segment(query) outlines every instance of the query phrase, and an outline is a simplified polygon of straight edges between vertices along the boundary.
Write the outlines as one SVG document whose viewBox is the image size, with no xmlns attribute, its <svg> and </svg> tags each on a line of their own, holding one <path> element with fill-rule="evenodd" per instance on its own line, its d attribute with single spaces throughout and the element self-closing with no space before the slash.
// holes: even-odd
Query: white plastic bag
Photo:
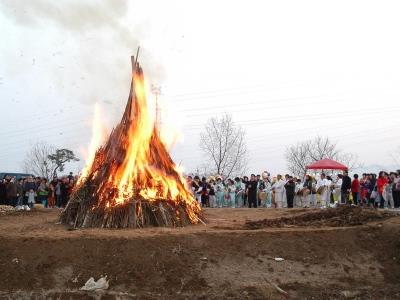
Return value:
<svg viewBox="0 0 400 300">
<path fill-rule="evenodd" d="M 85 284 L 84 286 L 80 288 L 80 290 L 89 291 L 99 290 L 103 290 L 108 289 L 109 285 L 108 281 L 107 280 L 107 276 L 99 278 L 96 282 L 93 277 L 89 278 L 89 279 Z"/>
</svg>

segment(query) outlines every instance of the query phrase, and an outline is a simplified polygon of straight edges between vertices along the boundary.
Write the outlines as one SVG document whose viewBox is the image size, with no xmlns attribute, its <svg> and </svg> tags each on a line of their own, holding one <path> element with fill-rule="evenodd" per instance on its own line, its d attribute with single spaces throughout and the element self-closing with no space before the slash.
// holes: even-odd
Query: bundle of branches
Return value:
<svg viewBox="0 0 400 300">
<path fill-rule="evenodd" d="M 185 185 L 184 181 L 177 171 L 174 163 L 159 136 L 157 128 L 153 124 L 147 136 L 146 131 L 148 123 L 146 118 L 147 106 L 141 90 L 143 87 L 143 73 L 141 68 L 132 56 L 132 65 L 133 73 L 130 93 L 124 114 L 121 121 L 111 133 L 107 142 L 97 150 L 89 171 L 85 178 L 81 178 L 71 194 L 70 199 L 60 218 L 61 223 L 71 225 L 75 227 L 132 228 L 151 226 L 183 226 L 200 222 L 202 217 L 200 207 Z"/>
</svg>

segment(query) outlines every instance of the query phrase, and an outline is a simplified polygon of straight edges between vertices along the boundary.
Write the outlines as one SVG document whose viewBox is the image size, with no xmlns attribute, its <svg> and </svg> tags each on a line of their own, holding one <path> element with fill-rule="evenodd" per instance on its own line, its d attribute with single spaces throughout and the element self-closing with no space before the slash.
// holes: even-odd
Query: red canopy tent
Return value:
<svg viewBox="0 0 400 300">
<path fill-rule="evenodd" d="M 321 169 L 328 170 L 326 169 L 339 170 L 348 170 L 348 167 L 340 163 L 330 159 L 322 159 L 310 165 L 306 166 L 306 169 Z"/>
</svg>

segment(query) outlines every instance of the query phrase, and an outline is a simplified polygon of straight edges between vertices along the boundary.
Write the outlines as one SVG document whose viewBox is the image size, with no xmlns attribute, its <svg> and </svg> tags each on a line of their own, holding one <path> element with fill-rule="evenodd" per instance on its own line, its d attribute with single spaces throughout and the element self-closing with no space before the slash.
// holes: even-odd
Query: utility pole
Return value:
<svg viewBox="0 0 400 300">
<path fill-rule="evenodd" d="M 161 130 L 161 110 L 159 105 L 158 98 L 162 93 L 161 92 L 161 86 L 152 85 L 151 88 L 151 92 L 155 95 L 156 101 L 155 110 L 155 122 L 158 135 L 160 136 Z"/>
</svg>

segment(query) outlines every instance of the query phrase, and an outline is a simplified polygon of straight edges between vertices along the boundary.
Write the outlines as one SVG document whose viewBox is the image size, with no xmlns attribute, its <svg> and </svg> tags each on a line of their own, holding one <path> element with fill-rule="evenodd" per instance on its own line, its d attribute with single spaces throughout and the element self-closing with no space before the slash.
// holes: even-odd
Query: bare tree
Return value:
<svg viewBox="0 0 400 300">
<path fill-rule="evenodd" d="M 336 143 L 331 141 L 328 137 L 323 137 L 317 136 L 316 138 L 302 141 L 294 145 L 289 146 L 286 150 L 285 155 L 289 171 L 294 174 L 302 176 L 306 174 L 306 166 L 316 161 L 326 158 L 335 160 L 344 164 L 349 168 L 349 170 L 360 167 L 357 155 L 350 153 L 346 153 L 339 149 Z"/>
<path fill-rule="evenodd" d="M 210 118 L 207 122 L 204 130 L 200 135 L 200 147 L 206 156 L 210 164 L 209 169 L 212 173 L 221 175 L 225 177 L 229 177 L 233 175 L 239 175 L 243 174 L 247 166 L 247 152 L 245 140 L 245 131 L 239 126 L 235 125 L 230 115 L 226 114 L 219 118 L 217 117 Z"/>
<path fill-rule="evenodd" d="M 337 159 L 338 161 L 347 166 L 350 171 L 356 169 L 357 169 L 363 166 L 363 164 L 359 162 L 358 156 L 356 154 L 352 153 L 346 153 L 340 152 Z"/>
<path fill-rule="evenodd" d="M 50 179 L 57 174 L 57 170 L 63 171 L 65 166 L 65 162 L 76 161 L 80 161 L 71 150 L 67 149 L 55 149 L 55 147 L 44 142 L 36 142 L 27 154 L 23 162 L 23 168 L 26 173 L 31 173 L 36 176 L 43 177 Z"/>
<path fill-rule="evenodd" d="M 328 137 L 323 137 L 317 136 L 315 139 L 310 141 L 309 146 L 310 146 L 309 151 L 309 155 L 313 163 L 314 162 L 325 158 L 334 159 L 334 160 L 338 159 L 340 151 L 337 148 L 337 147 L 336 143 L 331 141 Z"/>
<path fill-rule="evenodd" d="M 54 147 L 44 142 L 36 142 L 27 154 L 23 162 L 23 167 L 25 172 L 34 174 L 36 176 L 44 177 L 49 179 L 53 173 L 56 166 L 52 160 L 48 157 L 55 151 Z"/>
<path fill-rule="evenodd" d="M 287 162 L 288 170 L 293 174 L 300 175 L 304 175 L 306 172 L 306 166 L 310 164 L 312 160 L 310 156 L 310 141 L 305 141 L 297 143 L 296 145 L 289 146 L 286 150 L 285 157 Z"/>
</svg>

